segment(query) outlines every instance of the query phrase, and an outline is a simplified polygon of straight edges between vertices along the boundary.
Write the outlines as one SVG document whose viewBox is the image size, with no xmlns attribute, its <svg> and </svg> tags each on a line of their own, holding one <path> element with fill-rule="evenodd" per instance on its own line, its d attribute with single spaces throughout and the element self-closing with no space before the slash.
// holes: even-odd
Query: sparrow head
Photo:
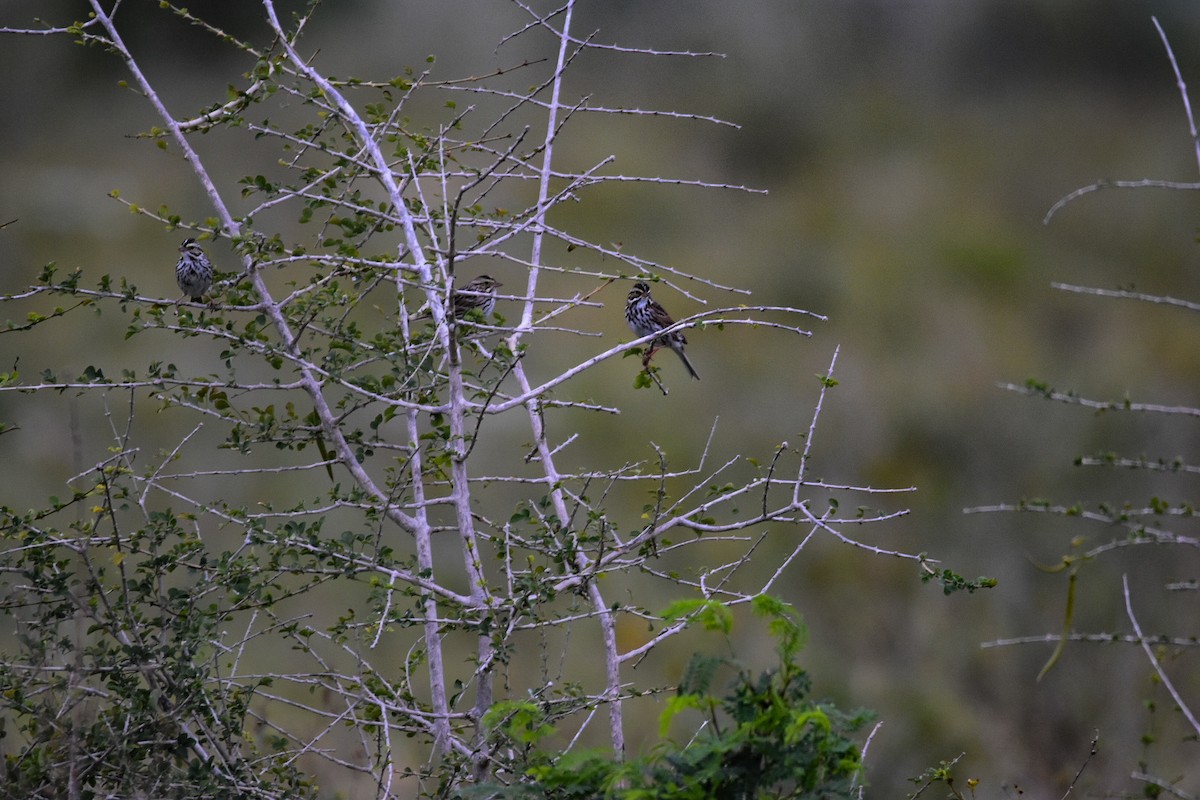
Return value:
<svg viewBox="0 0 1200 800">
<path fill-rule="evenodd" d="M 644 297 L 648 297 L 650 293 L 650 286 L 645 282 L 639 281 L 634 284 L 628 295 L 627 302 L 632 303 L 639 301 Z"/>
<path fill-rule="evenodd" d="M 464 286 L 462 290 L 474 292 L 489 292 L 503 285 L 497 280 L 488 275 L 484 274 L 473 279 Z"/>
</svg>

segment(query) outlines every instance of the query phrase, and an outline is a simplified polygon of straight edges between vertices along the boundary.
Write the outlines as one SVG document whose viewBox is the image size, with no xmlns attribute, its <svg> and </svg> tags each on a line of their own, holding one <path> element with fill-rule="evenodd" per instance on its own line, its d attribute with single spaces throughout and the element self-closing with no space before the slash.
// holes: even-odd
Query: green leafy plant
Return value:
<svg viewBox="0 0 1200 800">
<path fill-rule="evenodd" d="M 795 662 L 804 640 L 804 628 L 785 605 L 767 596 L 758 596 L 752 605 L 757 613 L 769 619 L 769 628 L 776 641 L 777 666 L 757 672 L 731 657 L 694 654 L 661 718 L 662 740 L 647 755 L 616 761 L 610 753 L 586 751 L 557 754 L 535 749 L 526 756 L 528 764 L 509 786 L 493 784 L 477 787 L 467 797 L 642 800 L 765 800 L 769 798 L 833 798 L 854 796 L 862 771 L 860 746 L 853 737 L 871 717 L 865 711 L 848 714 L 829 703 L 812 700 L 809 675 Z M 731 633 L 728 616 L 709 603 L 679 603 L 663 615 L 669 619 L 682 612 L 708 630 Z M 695 713 L 701 721 L 682 744 L 666 738 L 668 729 Z M 514 724 L 522 734 L 530 732 L 527 707 L 506 715 L 506 730 L 511 739 Z M 718 688 L 719 675 L 727 670 L 735 673 L 723 690 Z M 553 730 L 538 725 L 536 738 L 549 737 Z"/>
</svg>

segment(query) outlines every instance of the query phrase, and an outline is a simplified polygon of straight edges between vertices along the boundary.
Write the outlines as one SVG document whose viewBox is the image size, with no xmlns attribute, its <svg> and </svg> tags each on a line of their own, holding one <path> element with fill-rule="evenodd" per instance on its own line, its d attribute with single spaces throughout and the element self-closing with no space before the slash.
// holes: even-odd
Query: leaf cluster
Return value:
<svg viewBox="0 0 1200 800">
<path fill-rule="evenodd" d="M 472 798 L 549 798 L 553 800 L 608 798 L 615 800 L 759 800 L 851 797 L 862 772 L 861 752 L 854 736 L 871 717 L 865 712 L 846 713 L 830 703 L 812 699 L 810 678 L 795 660 L 803 640 L 803 627 L 786 606 L 767 596 L 755 598 L 755 611 L 769 618 L 778 664 L 757 672 L 731 657 L 695 653 L 661 719 L 661 740 L 647 754 L 622 761 L 605 752 L 583 751 L 560 754 L 530 747 L 521 776 L 510 785 L 486 784 L 461 795 Z M 521 702 L 495 708 L 492 718 L 508 740 L 533 745 L 555 734 L 532 703 Z M 715 604 L 688 601 L 663 615 L 668 618 L 689 606 L 696 619 L 709 630 L 729 633 L 729 616 Z M 700 712 L 701 723 L 682 744 L 667 737 L 668 730 L 690 712 Z M 718 673 L 733 672 L 724 689 L 718 688 Z"/>
</svg>

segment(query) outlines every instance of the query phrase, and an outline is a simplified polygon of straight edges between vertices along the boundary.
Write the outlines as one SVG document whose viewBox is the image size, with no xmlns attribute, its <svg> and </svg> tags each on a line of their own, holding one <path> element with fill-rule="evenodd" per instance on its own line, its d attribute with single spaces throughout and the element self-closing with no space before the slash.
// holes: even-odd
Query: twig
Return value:
<svg viewBox="0 0 1200 800">
<path fill-rule="evenodd" d="M 657 375 L 658 370 L 647 365 L 646 365 L 642 371 L 649 376 L 658 387 L 664 396 L 668 396 L 668 390 Z"/>
<path fill-rule="evenodd" d="M 1167 792 L 1180 800 L 1198 800 L 1198 796 L 1181 790 L 1161 778 L 1138 771 L 1131 773 L 1131 779 L 1148 783 L 1158 788 Z"/>
<path fill-rule="evenodd" d="M 1162 188 L 1193 191 L 1200 190 L 1200 183 L 1188 183 L 1160 180 L 1145 179 L 1134 181 L 1120 181 L 1102 180 L 1073 191 L 1056 202 L 1048 211 L 1043 219 L 1043 224 L 1048 224 L 1057 212 L 1081 196 L 1106 188 Z M 1198 169 L 1200 169 L 1200 140 L 1190 104 L 1186 86 L 1172 48 L 1166 35 L 1157 18 L 1152 16 L 1152 21 L 1166 50 L 1182 100 L 1196 157 Z"/>
<path fill-rule="evenodd" d="M 1090 744 L 1089 752 L 1068 786 L 1065 792 L 1062 796 L 1061 800 L 1065 800 L 1073 791 L 1081 776 L 1093 757 L 1097 754 L 1098 750 L 1099 733 L 1097 729 Z"/>
<path fill-rule="evenodd" d="M 1197 734 L 1200 735 L 1200 723 L 1184 701 L 1151 649 L 1144 636 L 1133 610 L 1127 575 L 1122 575 L 1123 590 L 1126 612 L 1142 649 L 1162 683 L 1167 689 L 1177 706 Z"/>
<path fill-rule="evenodd" d="M 881 719 L 873 726 L 862 747 L 860 753 L 860 762 L 865 764 L 869 749 L 875 737 L 885 723 Z M 852 781 L 851 790 L 856 792 L 858 800 L 864 800 L 865 785 L 860 779 L 859 775 L 856 774 Z"/>
<path fill-rule="evenodd" d="M 1149 637 L 1140 637 L 1126 634 L 1106 633 L 1072 633 L 1067 637 L 1069 641 L 1103 644 L 1117 643 L 1170 645 L 1174 647 L 1200 647 L 1200 637 L 1168 637 L 1160 635 Z M 1041 634 L 993 640 L 981 643 L 980 648 L 990 648 L 1029 644 L 1056 643 L 1063 638 L 1062 634 L 1056 633 Z"/>
<path fill-rule="evenodd" d="M 1152 295 L 1125 290 L 1110 290 L 1052 282 L 1052 288 L 1063 291 L 1112 298 L 1133 299 L 1158 304 L 1172 305 L 1192 311 L 1200 311 L 1200 304 L 1170 297 Z"/>
<path fill-rule="evenodd" d="M 1152 21 L 1162 41 L 1174 73 L 1187 118 L 1197 160 L 1198 169 L 1200 169 L 1200 138 L 1197 134 L 1197 130 L 1192 111 L 1186 85 L 1184 81 L 1173 50 L 1165 33 L 1156 16 L 1151 16 Z"/>
<path fill-rule="evenodd" d="M 1067 205 L 1079 198 L 1087 194 L 1107 188 L 1156 188 L 1195 191 L 1200 190 L 1200 183 L 1192 183 L 1151 179 L 1140 180 L 1101 180 L 1073 191 L 1056 202 L 1048 211 L 1043 219 L 1043 224 L 1049 224 L 1052 218 Z"/>
<path fill-rule="evenodd" d="M 1000 388 L 1028 396 L 1042 397 L 1052 400 L 1080 406 L 1100 411 L 1120 411 L 1158 413 L 1172 415 L 1200 416 L 1200 408 L 1183 406 L 1167 406 L 1158 404 L 1140 403 L 1129 401 L 1098 401 L 1081 397 L 1071 392 L 1064 392 L 1046 388 L 1003 382 L 996 384 Z"/>
</svg>

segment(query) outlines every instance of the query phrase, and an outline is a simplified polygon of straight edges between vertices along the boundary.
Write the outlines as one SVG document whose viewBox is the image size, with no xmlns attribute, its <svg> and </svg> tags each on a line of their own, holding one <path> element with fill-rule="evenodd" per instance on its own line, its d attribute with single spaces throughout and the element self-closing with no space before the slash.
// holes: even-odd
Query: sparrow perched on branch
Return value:
<svg viewBox="0 0 1200 800">
<path fill-rule="evenodd" d="M 181 291 L 194 302 L 201 302 L 205 293 L 210 289 L 213 281 L 214 271 L 209 258 L 194 238 L 186 238 L 179 247 L 180 256 L 175 269 L 177 283 Z"/>
<path fill-rule="evenodd" d="M 473 310 L 479 310 L 484 317 L 489 317 L 493 312 L 495 307 L 497 290 L 502 284 L 490 276 L 484 274 L 473 279 L 461 288 L 453 291 L 452 298 L 455 317 L 460 319 Z"/>
<path fill-rule="evenodd" d="M 494 311 L 496 300 L 496 289 L 502 285 L 499 281 L 486 274 L 477 277 L 468 282 L 465 286 L 453 290 L 452 299 L 454 316 L 461 321 L 471 310 L 477 310 L 485 317 L 490 316 Z M 431 312 L 427 308 L 416 315 L 418 319 L 431 316 Z"/>
<path fill-rule="evenodd" d="M 674 321 L 661 305 L 650 296 L 650 286 L 644 282 L 636 282 L 628 294 L 625 316 L 627 324 L 637 337 L 643 337 L 665 329 L 673 325 Z M 699 380 L 699 376 L 685 354 L 684 349 L 687 341 L 682 331 L 676 330 L 651 341 L 649 348 L 643 357 L 643 367 L 648 366 L 651 358 L 658 349 L 668 347 L 678 355 L 692 378 Z"/>
</svg>

